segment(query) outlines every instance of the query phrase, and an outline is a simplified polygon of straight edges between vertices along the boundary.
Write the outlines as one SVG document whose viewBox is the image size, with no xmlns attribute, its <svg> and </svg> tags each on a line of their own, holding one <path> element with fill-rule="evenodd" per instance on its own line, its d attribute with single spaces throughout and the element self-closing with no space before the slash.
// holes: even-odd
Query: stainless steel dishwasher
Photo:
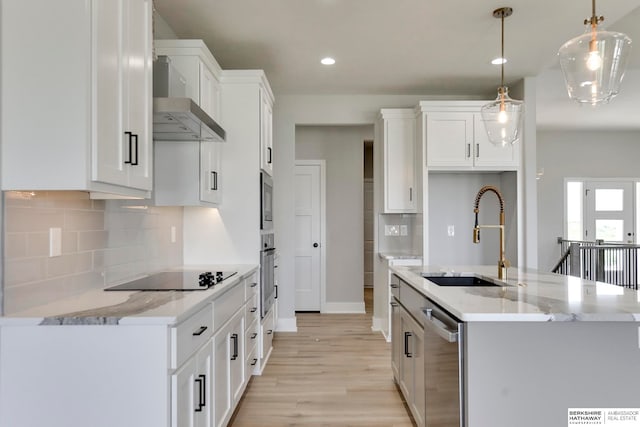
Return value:
<svg viewBox="0 0 640 427">
<path fill-rule="evenodd" d="M 464 388 L 463 384 L 464 378 L 464 340 L 464 323 L 460 321 L 429 300 L 423 311 L 424 317 L 425 400 L 425 427 L 466 427 Z"/>
</svg>

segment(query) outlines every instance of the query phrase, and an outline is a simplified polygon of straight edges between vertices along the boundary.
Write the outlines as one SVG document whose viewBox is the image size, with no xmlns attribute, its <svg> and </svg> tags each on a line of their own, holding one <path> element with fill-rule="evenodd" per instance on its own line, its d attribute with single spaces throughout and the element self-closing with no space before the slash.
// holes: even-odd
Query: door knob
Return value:
<svg viewBox="0 0 640 427">
<path fill-rule="evenodd" d="M 313 247 L 316 248 L 320 245 L 317 243 L 313 243 Z"/>
</svg>

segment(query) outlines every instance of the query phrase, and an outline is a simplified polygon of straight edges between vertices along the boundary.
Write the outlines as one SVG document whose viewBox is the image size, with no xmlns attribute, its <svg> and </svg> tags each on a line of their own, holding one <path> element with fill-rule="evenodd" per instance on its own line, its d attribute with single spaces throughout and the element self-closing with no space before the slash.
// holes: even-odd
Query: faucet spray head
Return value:
<svg viewBox="0 0 640 427">
<path fill-rule="evenodd" d="M 478 215 L 479 211 L 476 207 L 476 209 L 474 209 L 475 215 L 475 222 L 473 232 L 473 243 L 477 243 L 476 244 L 480 242 L 480 229 L 478 221 Z"/>
</svg>

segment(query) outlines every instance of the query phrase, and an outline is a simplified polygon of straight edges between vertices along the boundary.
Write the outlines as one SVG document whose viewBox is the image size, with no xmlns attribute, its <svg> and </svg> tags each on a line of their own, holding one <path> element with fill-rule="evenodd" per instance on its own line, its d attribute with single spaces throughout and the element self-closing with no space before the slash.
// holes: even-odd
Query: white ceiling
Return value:
<svg viewBox="0 0 640 427">
<path fill-rule="evenodd" d="M 224 69 L 264 69 L 276 95 L 282 94 L 420 94 L 435 96 L 451 95 L 493 98 L 499 82 L 500 69 L 488 62 L 500 53 L 500 21 L 491 15 L 497 7 L 511 6 L 515 13 L 505 20 L 506 83 L 512 83 L 526 76 L 538 76 L 537 120 L 539 128 L 640 129 L 640 48 L 635 47 L 621 92 L 609 105 L 594 108 L 581 106 L 568 100 L 555 54 L 564 41 L 584 32 L 583 19 L 591 16 L 591 2 L 587 0 L 513 0 L 508 3 L 489 0 L 163 0 L 154 0 L 156 9 L 180 38 L 199 38 L 205 41 Z M 605 16 L 604 27 L 626 33 L 640 45 L 640 0 L 599 0 L 597 14 Z M 321 66 L 319 60 L 325 56 L 333 56 L 337 62 L 333 67 Z"/>
</svg>

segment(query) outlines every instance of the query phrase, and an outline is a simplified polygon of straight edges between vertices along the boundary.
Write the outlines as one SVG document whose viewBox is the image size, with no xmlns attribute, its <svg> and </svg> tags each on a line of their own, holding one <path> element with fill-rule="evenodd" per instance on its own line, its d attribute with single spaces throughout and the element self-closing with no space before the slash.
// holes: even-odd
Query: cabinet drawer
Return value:
<svg viewBox="0 0 640 427">
<path fill-rule="evenodd" d="M 260 324 L 257 319 L 252 322 L 246 322 L 250 323 L 246 330 L 245 335 L 245 347 L 247 350 L 249 353 L 253 347 L 257 347 L 259 340 L 259 334 Z"/>
<path fill-rule="evenodd" d="M 390 285 L 389 283 L 391 295 L 397 299 L 399 299 L 400 291 L 400 280 L 395 274 L 391 274 Z"/>
<path fill-rule="evenodd" d="M 255 347 L 247 352 L 247 356 L 245 360 L 245 369 L 247 380 L 251 375 L 258 374 L 257 370 L 258 366 L 259 359 L 257 354 L 258 348 L 256 345 Z"/>
<path fill-rule="evenodd" d="M 221 327 L 244 305 L 245 299 L 245 289 L 242 281 L 213 301 L 213 317 L 215 330 L 217 330 Z"/>
<path fill-rule="evenodd" d="M 254 295 L 258 296 L 260 288 L 257 273 L 253 273 L 252 275 L 245 279 L 246 285 L 246 295 L 247 299 L 249 299 Z"/>
<path fill-rule="evenodd" d="M 212 306 L 209 304 L 202 309 L 176 326 L 171 328 L 171 333 L 172 351 L 171 364 L 173 369 L 177 368 L 185 361 L 203 344 L 213 335 L 213 325 Z"/>
<path fill-rule="evenodd" d="M 422 320 L 422 310 L 427 304 L 427 299 L 404 281 L 400 280 L 400 296 L 399 300 L 405 308 L 417 321 L 421 326 L 423 325 Z"/>
<path fill-rule="evenodd" d="M 270 309 L 262 322 L 262 341 L 261 345 L 260 358 L 263 359 L 267 358 L 271 350 L 272 346 L 272 342 L 275 331 L 275 327 L 274 310 Z"/>
<path fill-rule="evenodd" d="M 259 316 L 259 310 L 258 295 L 254 293 L 248 300 L 245 307 L 246 313 L 245 313 L 247 325 L 250 323 Z"/>
</svg>

